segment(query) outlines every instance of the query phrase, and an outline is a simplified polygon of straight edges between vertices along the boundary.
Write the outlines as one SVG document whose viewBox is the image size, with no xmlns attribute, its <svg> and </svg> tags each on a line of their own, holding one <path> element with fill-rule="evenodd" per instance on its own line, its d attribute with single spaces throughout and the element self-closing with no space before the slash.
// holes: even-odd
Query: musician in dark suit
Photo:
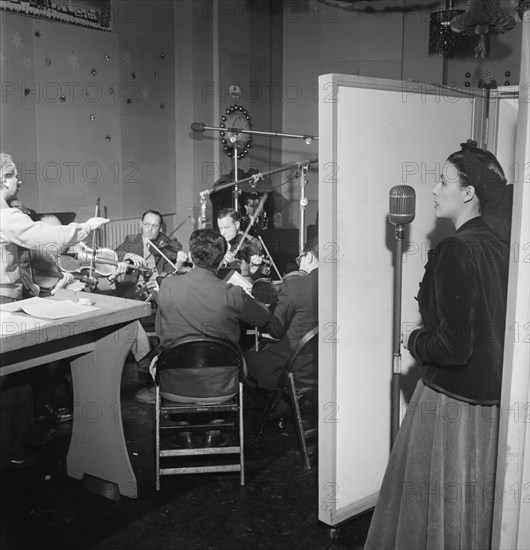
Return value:
<svg viewBox="0 0 530 550">
<path fill-rule="evenodd" d="M 164 257 L 149 244 L 148 240 L 152 242 L 171 262 L 175 263 L 185 261 L 183 253 L 179 256 L 182 246 L 178 240 L 169 237 L 161 231 L 162 221 L 162 215 L 157 210 L 148 210 L 142 216 L 142 232 L 135 235 L 128 235 L 116 250 L 120 266 L 112 277 L 117 277 L 116 284 L 118 296 L 133 299 L 137 299 L 137 285 L 151 281 L 151 287 L 157 290 L 159 281 L 174 270 Z M 146 278 L 137 270 L 128 270 L 127 261 L 137 264 L 142 264 L 154 270 L 152 276 Z"/>
<path fill-rule="evenodd" d="M 264 255 L 263 247 L 258 239 L 240 230 L 241 223 L 239 214 L 234 210 L 230 208 L 225 208 L 218 212 L 217 222 L 220 233 L 225 239 L 228 244 L 228 248 L 223 261 L 222 266 L 229 267 L 240 271 L 241 275 L 255 279 L 269 276 L 270 272 L 268 265 L 263 263 Z"/>
<path fill-rule="evenodd" d="M 260 388 L 266 390 L 274 390 L 288 358 L 293 349 L 303 336 L 318 324 L 318 238 L 315 237 L 307 242 L 302 253 L 297 259 L 300 266 L 299 274 L 285 279 L 281 284 L 277 302 L 274 307 L 273 316 L 264 330 L 274 338 L 278 339 L 277 343 L 269 344 L 259 351 L 251 350 L 245 354 L 248 371 L 247 384 L 249 388 Z M 308 385 L 314 381 L 316 374 L 313 360 L 309 356 L 294 367 L 295 380 L 302 385 Z"/>
</svg>

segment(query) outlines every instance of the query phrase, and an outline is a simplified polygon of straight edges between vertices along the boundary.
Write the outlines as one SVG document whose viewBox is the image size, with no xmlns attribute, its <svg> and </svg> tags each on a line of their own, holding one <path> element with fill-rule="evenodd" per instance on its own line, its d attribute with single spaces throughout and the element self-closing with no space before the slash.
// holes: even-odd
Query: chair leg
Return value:
<svg viewBox="0 0 530 550">
<path fill-rule="evenodd" d="M 155 437 L 156 443 L 155 470 L 156 480 L 155 482 L 157 492 L 160 490 L 160 398 L 159 387 L 157 383 L 155 386 Z"/>
<path fill-rule="evenodd" d="M 303 423 L 294 380 L 294 375 L 291 371 L 288 375 L 289 383 L 289 390 L 295 414 L 295 428 L 298 438 L 306 468 L 311 470 L 311 465 L 307 445 Z"/>
<path fill-rule="evenodd" d="M 241 487 L 245 487 L 245 478 L 244 455 L 244 439 L 243 406 L 243 385 L 240 381 L 239 386 L 239 435 L 240 457 L 240 483 Z"/>
<path fill-rule="evenodd" d="M 253 439 L 257 439 L 262 433 L 265 424 L 268 419 L 280 400 L 282 393 L 282 389 L 279 384 L 277 388 L 273 393 L 269 399 L 267 403 L 266 407 L 261 416 L 256 430 Z"/>
</svg>

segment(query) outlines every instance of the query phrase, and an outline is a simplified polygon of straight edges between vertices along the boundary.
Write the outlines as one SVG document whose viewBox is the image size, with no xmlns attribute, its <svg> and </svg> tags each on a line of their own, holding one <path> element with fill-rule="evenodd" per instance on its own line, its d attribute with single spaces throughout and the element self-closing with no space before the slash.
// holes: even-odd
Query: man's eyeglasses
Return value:
<svg viewBox="0 0 530 550">
<path fill-rule="evenodd" d="M 143 227 L 147 229 L 159 229 L 160 227 L 160 225 L 158 224 L 142 223 Z"/>
<path fill-rule="evenodd" d="M 297 256 L 295 260 L 297 265 L 300 266 L 301 264 L 301 259 L 309 253 L 305 252 Z"/>
</svg>

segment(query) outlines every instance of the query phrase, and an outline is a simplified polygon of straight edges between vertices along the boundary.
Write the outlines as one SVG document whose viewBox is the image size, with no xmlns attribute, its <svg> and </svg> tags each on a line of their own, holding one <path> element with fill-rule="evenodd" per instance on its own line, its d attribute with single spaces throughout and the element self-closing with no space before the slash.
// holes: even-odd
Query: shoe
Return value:
<svg viewBox="0 0 530 550">
<path fill-rule="evenodd" d="M 25 468 L 33 465 L 37 463 L 42 460 L 42 455 L 38 453 L 23 453 L 11 459 L 4 467 L 9 468 L 14 468 L 16 469 L 21 468 Z"/>
<path fill-rule="evenodd" d="M 48 403 L 48 404 L 43 405 L 37 417 L 38 420 L 47 420 L 53 422 L 59 422 L 57 423 L 67 422 L 73 419 L 73 413 L 71 405 L 60 405 L 56 406 L 52 404 Z"/>
<path fill-rule="evenodd" d="M 192 432 L 181 432 L 172 438 L 171 443 L 172 447 L 179 448 L 190 449 L 194 448 L 194 444 L 192 434 Z"/>
<path fill-rule="evenodd" d="M 155 405 L 156 398 L 155 395 L 155 387 L 150 387 L 148 388 L 143 388 L 137 391 L 135 395 L 135 401 L 143 404 L 150 405 Z"/>
<path fill-rule="evenodd" d="M 206 432 L 203 442 L 203 447 L 211 448 L 214 447 L 223 447 L 227 445 L 228 441 L 228 436 L 222 432 L 218 430 L 211 430 Z"/>
<path fill-rule="evenodd" d="M 57 437 L 58 431 L 52 428 L 39 433 L 30 444 L 38 446 L 46 445 Z"/>
</svg>

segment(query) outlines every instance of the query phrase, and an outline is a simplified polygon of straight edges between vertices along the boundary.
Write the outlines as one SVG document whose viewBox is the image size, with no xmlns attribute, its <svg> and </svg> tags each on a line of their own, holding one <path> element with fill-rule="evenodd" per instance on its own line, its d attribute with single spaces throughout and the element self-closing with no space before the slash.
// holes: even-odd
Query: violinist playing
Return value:
<svg viewBox="0 0 530 550">
<path fill-rule="evenodd" d="M 242 276 L 255 280 L 259 278 L 266 278 L 270 276 L 270 267 L 264 260 L 264 253 L 262 245 L 258 239 L 240 230 L 240 221 L 239 214 L 234 210 L 230 208 L 226 208 L 219 211 L 217 221 L 219 230 L 221 234 L 227 242 L 228 248 L 221 266 L 239 270 Z"/>
<path fill-rule="evenodd" d="M 176 239 L 169 237 L 161 231 L 162 221 L 162 214 L 155 210 L 147 210 L 142 216 L 142 232 L 135 235 L 128 235 L 116 250 L 119 263 L 116 270 L 110 277 L 116 280 L 117 294 L 121 297 L 132 299 L 142 299 L 141 289 L 145 287 L 149 290 L 157 291 L 162 278 L 174 272 L 173 268 L 162 255 L 150 245 L 149 240 L 172 262 L 179 265 L 186 261 L 187 257 L 182 251 L 182 244 Z M 129 269 L 129 263 L 146 266 L 152 270 L 152 276 L 147 273 Z"/>
</svg>

